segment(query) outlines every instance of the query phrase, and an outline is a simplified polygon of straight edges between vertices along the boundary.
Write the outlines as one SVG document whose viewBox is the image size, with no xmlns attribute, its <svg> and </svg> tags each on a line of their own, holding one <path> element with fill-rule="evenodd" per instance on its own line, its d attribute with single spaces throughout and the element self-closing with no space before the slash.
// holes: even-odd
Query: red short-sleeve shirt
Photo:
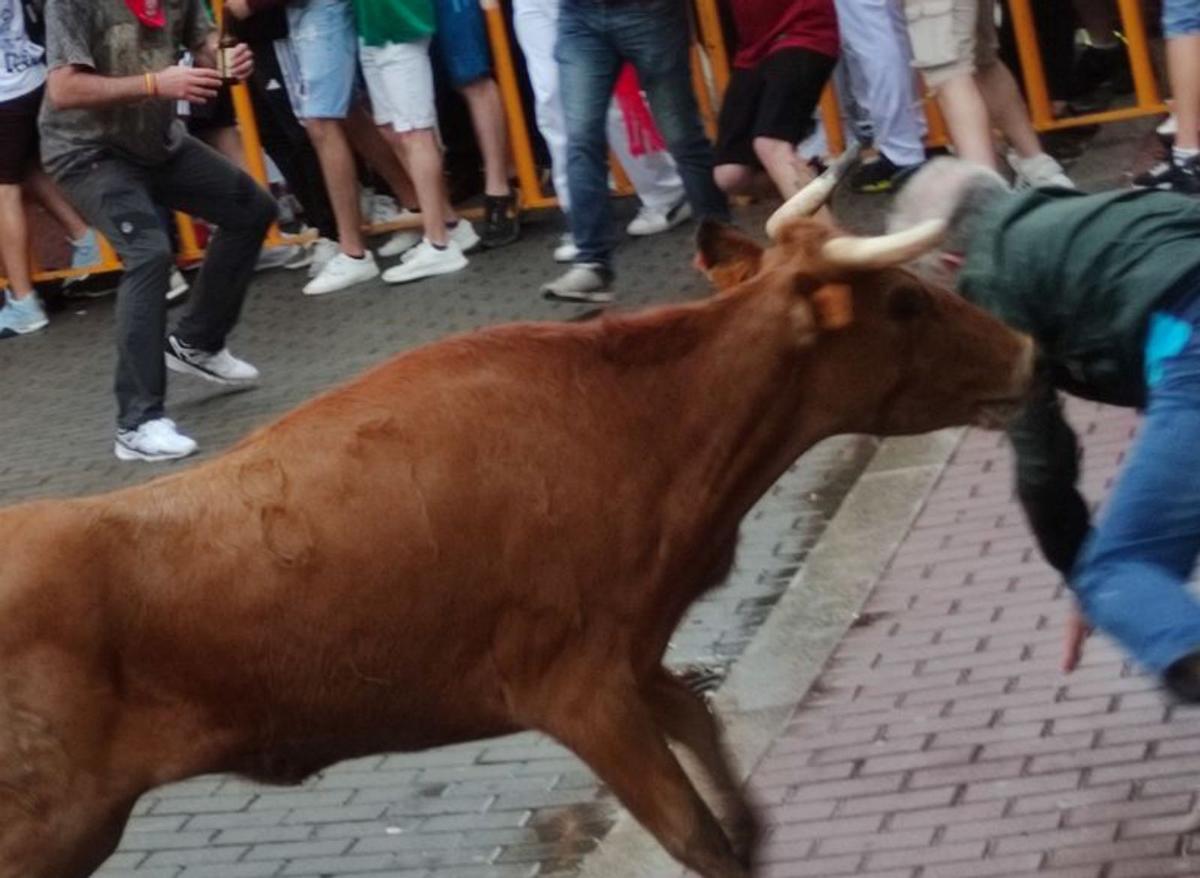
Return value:
<svg viewBox="0 0 1200 878">
<path fill-rule="evenodd" d="M 774 51 L 784 48 L 800 47 L 836 57 L 839 51 L 839 40 L 836 14 L 832 0 L 730 0 L 739 40 L 739 47 L 733 62 L 736 67 L 753 67 Z"/>
</svg>

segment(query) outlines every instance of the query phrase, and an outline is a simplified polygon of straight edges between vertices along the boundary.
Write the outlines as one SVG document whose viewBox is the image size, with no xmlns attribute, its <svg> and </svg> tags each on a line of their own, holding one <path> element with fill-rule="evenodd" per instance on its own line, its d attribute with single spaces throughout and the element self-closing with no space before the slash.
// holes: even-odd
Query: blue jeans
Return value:
<svg viewBox="0 0 1200 878">
<path fill-rule="evenodd" d="M 1090 622 L 1116 639 L 1135 660 L 1152 672 L 1161 673 L 1176 660 L 1200 647 L 1200 604 L 1187 587 L 1200 551 L 1200 350 L 1200 284 L 1192 283 L 1193 292 L 1153 317 L 1147 345 L 1148 405 L 1142 429 L 1110 498 L 1105 515 L 1089 541 L 1073 574 L 1073 587 Z"/>
<path fill-rule="evenodd" d="M 622 62 L 631 61 L 646 93 L 653 115 L 676 165 L 695 215 L 729 221 L 728 202 L 713 180 L 713 151 L 702 125 L 692 86 L 689 49 L 690 32 L 684 0 L 561 0 L 555 56 L 558 65 L 568 144 L 567 168 L 570 193 L 570 224 L 579 253 L 577 262 L 608 265 L 616 243 L 608 187 L 607 113 Z"/>
</svg>

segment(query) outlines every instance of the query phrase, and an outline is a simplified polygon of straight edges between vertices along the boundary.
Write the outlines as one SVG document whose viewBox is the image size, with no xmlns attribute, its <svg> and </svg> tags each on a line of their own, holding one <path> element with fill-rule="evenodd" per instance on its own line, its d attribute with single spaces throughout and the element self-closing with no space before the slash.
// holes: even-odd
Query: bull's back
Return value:
<svg viewBox="0 0 1200 878">
<path fill-rule="evenodd" d="M 432 379 L 429 370 L 384 369 L 298 410 L 221 458 L 181 475 L 120 496 L 139 524 L 142 564 L 128 572 L 133 583 L 124 617 L 139 664 L 161 667 L 168 683 L 213 706 L 219 721 L 254 724 L 267 736 L 298 727 L 338 735 L 351 725 L 368 735 L 389 727 L 397 737 L 388 746 L 424 746 L 444 740 L 508 731 L 510 683 L 495 656 L 516 638 L 547 662 L 568 645 L 624 560 L 611 552 L 640 527 L 627 515 L 613 520 L 597 517 L 614 485 L 635 463 L 595 412 L 604 399 L 572 399 L 570 379 L 550 369 L 538 374 L 493 363 L 454 363 Z"/>
</svg>

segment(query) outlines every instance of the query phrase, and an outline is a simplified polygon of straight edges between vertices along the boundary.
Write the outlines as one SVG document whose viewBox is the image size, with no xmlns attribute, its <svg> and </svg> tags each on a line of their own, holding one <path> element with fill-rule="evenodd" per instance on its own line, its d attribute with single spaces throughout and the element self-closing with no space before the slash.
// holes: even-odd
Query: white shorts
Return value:
<svg viewBox="0 0 1200 878">
<path fill-rule="evenodd" d="M 437 121 L 433 75 L 429 55 L 429 39 L 406 43 L 394 43 L 381 47 L 360 45 L 360 60 L 370 99 L 376 124 L 390 126 L 399 133 L 424 129 L 436 129 Z"/>
</svg>

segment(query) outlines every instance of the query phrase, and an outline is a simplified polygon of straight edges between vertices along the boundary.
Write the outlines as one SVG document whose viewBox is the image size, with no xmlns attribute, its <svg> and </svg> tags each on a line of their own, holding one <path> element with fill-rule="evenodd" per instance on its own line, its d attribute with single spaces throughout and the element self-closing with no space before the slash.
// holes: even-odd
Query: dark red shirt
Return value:
<svg viewBox="0 0 1200 878">
<path fill-rule="evenodd" d="M 736 67 L 753 67 L 774 51 L 784 48 L 800 47 L 831 56 L 836 57 L 839 51 L 839 40 L 836 14 L 832 0 L 730 0 L 740 45 L 733 62 Z"/>
</svg>

